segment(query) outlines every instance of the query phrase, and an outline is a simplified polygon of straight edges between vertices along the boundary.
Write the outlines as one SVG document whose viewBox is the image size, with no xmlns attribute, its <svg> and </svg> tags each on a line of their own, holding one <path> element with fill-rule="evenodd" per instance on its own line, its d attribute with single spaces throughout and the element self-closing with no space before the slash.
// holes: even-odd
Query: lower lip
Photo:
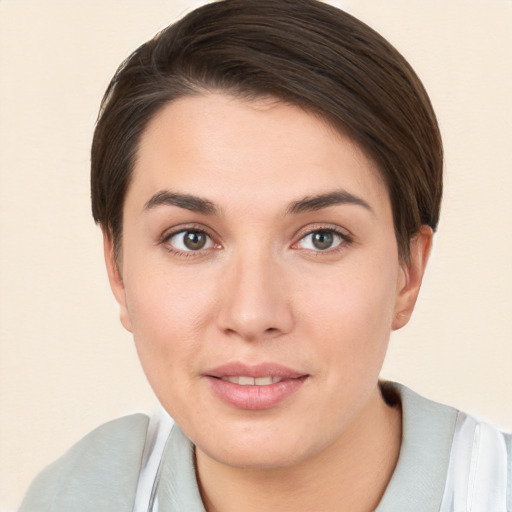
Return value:
<svg viewBox="0 0 512 512">
<path fill-rule="evenodd" d="M 208 377 L 207 378 L 215 393 L 225 402 L 239 409 L 254 410 L 262 410 L 271 408 L 278 405 L 291 395 L 295 393 L 304 383 L 308 376 L 304 376 L 298 378 L 286 379 L 276 383 L 263 386 L 251 385 L 241 385 L 229 382 L 218 378 Z"/>
</svg>

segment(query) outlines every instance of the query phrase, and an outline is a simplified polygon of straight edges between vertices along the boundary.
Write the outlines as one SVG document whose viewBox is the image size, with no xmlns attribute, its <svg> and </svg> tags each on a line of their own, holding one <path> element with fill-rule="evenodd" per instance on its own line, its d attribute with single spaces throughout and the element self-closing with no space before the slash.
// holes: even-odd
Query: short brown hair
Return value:
<svg viewBox="0 0 512 512">
<path fill-rule="evenodd" d="M 345 12 L 316 0 L 223 0 L 208 4 L 193 11 L 138 48 L 118 69 L 104 96 L 93 139 L 91 165 L 92 210 L 94 218 L 111 237 L 117 251 L 121 244 L 123 207 L 141 135 L 148 123 L 165 104 L 177 98 L 209 91 L 223 91 L 245 99 L 272 96 L 317 114 L 358 143 L 377 165 L 389 191 L 400 257 L 408 259 L 410 239 L 424 223 L 436 229 L 441 201 L 443 153 L 439 129 L 428 95 L 412 68 L 395 48 L 371 28 Z"/>
</svg>

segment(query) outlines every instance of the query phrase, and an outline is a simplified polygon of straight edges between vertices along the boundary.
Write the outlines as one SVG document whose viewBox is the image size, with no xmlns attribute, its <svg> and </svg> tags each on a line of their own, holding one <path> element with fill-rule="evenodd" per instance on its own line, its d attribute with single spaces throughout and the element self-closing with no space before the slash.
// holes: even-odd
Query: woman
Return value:
<svg viewBox="0 0 512 512">
<path fill-rule="evenodd" d="M 226 0 L 196 10 L 135 51 L 118 70 L 105 96 L 93 141 L 91 182 L 94 218 L 103 230 L 106 263 L 112 290 L 120 306 L 122 324 L 133 334 L 141 363 L 164 411 L 152 420 L 138 414 L 107 424 L 90 434 L 36 480 L 20 510 L 178 510 L 182 511 L 279 510 L 393 511 L 430 510 L 510 510 L 511 438 L 453 409 L 430 402 L 399 385 L 378 381 L 391 331 L 406 325 L 415 306 L 438 220 L 442 186 L 442 146 L 436 120 L 423 86 L 403 57 L 379 35 L 344 12 L 312 0 Z"/>
</svg>

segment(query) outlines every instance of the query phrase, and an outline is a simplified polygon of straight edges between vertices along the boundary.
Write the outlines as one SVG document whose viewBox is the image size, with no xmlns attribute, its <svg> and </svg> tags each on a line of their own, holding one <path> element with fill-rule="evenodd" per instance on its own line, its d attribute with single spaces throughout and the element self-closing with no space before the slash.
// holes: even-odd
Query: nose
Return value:
<svg viewBox="0 0 512 512">
<path fill-rule="evenodd" d="M 257 341 L 274 338 L 288 333 L 293 329 L 294 319 L 292 308 L 293 298 L 286 281 L 282 266 L 272 256 L 253 253 L 244 255 L 240 254 L 231 258 L 223 276 L 219 300 L 219 307 L 217 319 L 218 327 L 226 334 L 240 338 L 246 341 Z"/>
</svg>

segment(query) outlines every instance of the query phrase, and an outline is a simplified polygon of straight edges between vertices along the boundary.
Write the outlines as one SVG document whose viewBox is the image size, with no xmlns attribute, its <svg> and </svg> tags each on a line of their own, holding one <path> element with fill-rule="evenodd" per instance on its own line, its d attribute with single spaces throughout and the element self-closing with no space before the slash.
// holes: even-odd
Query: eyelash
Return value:
<svg viewBox="0 0 512 512">
<path fill-rule="evenodd" d="M 214 237 L 207 232 L 203 227 L 186 226 L 164 234 L 160 242 L 169 253 L 182 257 L 197 257 L 217 248 L 221 245 L 214 241 Z M 192 250 L 182 250 L 177 248 L 170 243 L 170 240 L 174 237 L 180 234 L 185 234 L 188 233 L 195 233 L 200 235 L 204 235 L 208 238 L 209 242 L 214 247 L 208 247 L 204 249 L 200 249 L 196 251 Z"/>
<path fill-rule="evenodd" d="M 169 253 L 182 257 L 193 257 L 204 256 L 207 251 L 218 249 L 220 245 L 203 227 L 186 226 L 164 234 L 160 242 Z M 344 232 L 331 226 L 320 226 L 313 229 L 308 229 L 300 233 L 300 238 L 291 245 L 292 249 L 301 250 L 297 245 L 309 236 L 319 233 L 330 234 L 339 239 L 339 243 L 334 248 L 318 249 L 303 249 L 311 253 L 319 256 L 323 254 L 332 254 L 344 249 L 349 245 L 353 243 L 353 237 Z M 177 248 L 170 243 L 170 240 L 178 234 L 193 233 L 206 236 L 213 247 L 201 248 L 197 250 L 182 250 Z"/>
<path fill-rule="evenodd" d="M 294 249 L 298 244 L 306 239 L 306 237 L 319 233 L 330 234 L 339 239 L 339 243 L 334 247 L 330 247 L 323 250 L 321 249 L 303 249 L 316 256 L 327 255 L 331 255 L 343 250 L 353 243 L 353 237 L 345 232 L 342 231 L 338 228 L 331 226 L 320 226 L 313 229 L 309 228 L 298 235 L 300 236 L 299 240 L 292 245 Z"/>
</svg>

